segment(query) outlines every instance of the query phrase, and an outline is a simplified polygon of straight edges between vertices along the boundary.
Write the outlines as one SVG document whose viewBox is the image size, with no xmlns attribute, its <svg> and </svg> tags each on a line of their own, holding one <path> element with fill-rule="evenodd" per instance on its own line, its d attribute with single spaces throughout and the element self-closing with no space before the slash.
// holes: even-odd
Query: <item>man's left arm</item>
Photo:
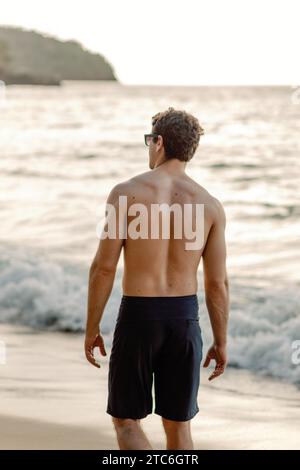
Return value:
<svg viewBox="0 0 300 470">
<path fill-rule="evenodd" d="M 107 203 L 115 208 L 108 218 L 116 216 L 115 224 L 116 224 L 116 238 L 101 238 L 99 243 L 98 248 L 89 270 L 88 294 L 86 327 L 85 344 L 85 354 L 88 361 L 95 366 L 99 368 L 100 366 L 94 357 L 93 351 L 95 347 L 99 347 L 100 352 L 104 357 L 106 353 L 103 339 L 100 332 L 100 324 L 104 309 L 112 290 L 118 262 L 124 241 L 121 237 L 118 229 L 119 213 L 119 197 L 121 194 L 121 183 L 112 189 L 107 199 Z"/>
</svg>

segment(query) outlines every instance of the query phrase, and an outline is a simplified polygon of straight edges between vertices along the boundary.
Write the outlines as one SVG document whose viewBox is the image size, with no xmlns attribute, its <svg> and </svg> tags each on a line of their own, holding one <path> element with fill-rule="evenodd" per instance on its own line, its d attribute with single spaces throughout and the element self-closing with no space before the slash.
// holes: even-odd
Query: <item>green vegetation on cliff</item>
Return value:
<svg viewBox="0 0 300 470">
<path fill-rule="evenodd" d="M 4 80 L 7 84 L 14 83 L 47 84 L 59 84 L 61 80 L 117 80 L 115 74 L 111 65 L 99 54 L 92 53 L 86 50 L 77 41 L 61 41 L 52 37 L 41 34 L 34 31 L 29 31 L 13 27 L 0 27 L 0 80 Z"/>
</svg>

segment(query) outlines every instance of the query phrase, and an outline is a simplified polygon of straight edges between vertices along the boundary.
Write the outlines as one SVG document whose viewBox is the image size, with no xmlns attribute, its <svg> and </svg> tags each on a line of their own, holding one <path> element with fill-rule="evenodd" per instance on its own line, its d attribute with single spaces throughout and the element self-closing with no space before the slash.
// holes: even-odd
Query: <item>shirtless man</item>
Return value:
<svg viewBox="0 0 300 470">
<path fill-rule="evenodd" d="M 152 119 L 152 134 L 145 134 L 145 142 L 149 147 L 149 164 L 150 170 L 115 186 L 106 200 L 120 215 L 119 196 L 126 196 L 129 204 L 140 203 L 150 209 L 151 204 L 204 204 L 203 245 L 195 250 L 186 250 L 186 237 L 178 239 L 171 235 L 169 239 L 133 238 L 124 238 L 118 229 L 116 238 L 102 238 L 90 268 L 85 350 L 87 360 L 96 367 L 101 367 L 93 353 L 95 347 L 99 347 L 101 355 L 107 355 L 99 324 L 112 289 L 118 262 L 122 248 L 124 257 L 123 294 L 115 329 L 109 365 L 107 413 L 111 415 L 120 449 L 152 449 L 151 445 L 141 426 L 140 420 L 152 412 L 152 381 L 154 376 L 155 394 L 155 413 L 161 416 L 167 442 L 167 449 L 193 449 L 190 422 L 199 410 L 197 400 L 202 352 L 202 340 L 198 314 L 197 281 L 197 270 L 202 257 L 206 303 L 212 327 L 213 343 L 208 350 L 203 366 L 207 367 L 212 359 L 216 366 L 208 380 L 212 380 L 223 373 L 227 363 L 226 346 L 229 305 L 229 290 L 226 263 L 225 229 L 226 219 L 222 204 L 205 189 L 185 173 L 186 164 L 194 155 L 203 130 L 195 117 L 185 112 L 170 108 L 164 112 L 156 114 Z M 128 224 L 134 218 L 126 213 L 124 221 Z M 171 216 L 171 228 L 174 228 L 174 220 Z"/>
</svg>

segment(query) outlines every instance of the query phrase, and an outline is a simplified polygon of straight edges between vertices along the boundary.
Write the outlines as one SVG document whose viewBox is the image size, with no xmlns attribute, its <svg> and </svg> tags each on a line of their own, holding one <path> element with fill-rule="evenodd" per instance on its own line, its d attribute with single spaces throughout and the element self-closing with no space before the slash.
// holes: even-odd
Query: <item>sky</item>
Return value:
<svg viewBox="0 0 300 470">
<path fill-rule="evenodd" d="M 27 29 L 33 29 L 53 35 L 61 39 L 76 39 L 89 49 L 103 55 L 113 67 L 117 77 L 123 84 L 202 85 L 250 85 L 273 84 L 300 85 L 300 66 L 299 62 L 300 48 L 300 0 L 131 0 L 13 0 L 0 0 L 0 25 L 22 26 Z"/>
</svg>

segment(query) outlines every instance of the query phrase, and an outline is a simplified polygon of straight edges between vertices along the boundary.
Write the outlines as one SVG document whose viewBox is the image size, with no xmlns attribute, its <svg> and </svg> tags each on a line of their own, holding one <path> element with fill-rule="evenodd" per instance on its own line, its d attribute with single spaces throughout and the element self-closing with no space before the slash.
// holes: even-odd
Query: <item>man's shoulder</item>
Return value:
<svg viewBox="0 0 300 470">
<path fill-rule="evenodd" d="M 190 177 L 188 177 L 190 187 L 192 188 L 195 193 L 197 197 L 197 199 L 201 200 L 207 205 L 212 205 L 213 207 L 217 205 L 218 201 L 206 188 L 196 181 Z"/>
<path fill-rule="evenodd" d="M 147 182 L 145 181 L 150 181 L 153 175 L 151 174 L 154 173 L 150 170 L 133 176 L 128 179 L 121 182 L 117 184 L 114 188 L 118 191 L 122 190 L 124 191 L 133 189 L 140 184 Z"/>
<path fill-rule="evenodd" d="M 135 175 L 130 178 L 119 183 L 114 186 L 111 191 L 111 194 L 120 195 L 130 195 L 133 191 L 137 189 L 140 184 L 145 183 L 150 175 L 151 171 L 148 171 L 143 173 Z"/>
<path fill-rule="evenodd" d="M 222 202 L 217 198 L 213 196 L 212 197 L 211 205 L 213 217 L 215 223 L 220 223 L 224 225 L 225 227 L 226 223 L 226 216 L 224 208 Z"/>
<path fill-rule="evenodd" d="M 205 204 L 205 209 L 207 214 L 209 212 L 211 219 L 216 222 L 225 219 L 225 213 L 224 208 L 222 202 L 203 186 L 194 180 L 192 180 L 195 185 L 195 189 L 197 197 L 196 199 Z"/>
</svg>

